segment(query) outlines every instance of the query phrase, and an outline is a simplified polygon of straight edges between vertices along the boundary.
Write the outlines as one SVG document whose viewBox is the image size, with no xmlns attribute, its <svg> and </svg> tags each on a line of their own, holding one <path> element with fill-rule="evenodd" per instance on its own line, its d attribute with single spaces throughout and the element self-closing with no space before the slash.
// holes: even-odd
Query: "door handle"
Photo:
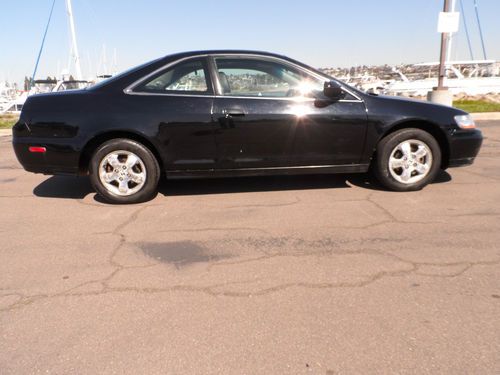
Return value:
<svg viewBox="0 0 500 375">
<path fill-rule="evenodd" d="M 238 117 L 242 118 L 241 117 L 245 116 L 245 112 L 243 110 L 236 108 L 232 108 L 234 109 L 222 110 L 223 117 L 219 118 L 219 122 L 222 128 L 225 129 L 235 128 L 235 123 L 233 119 Z"/>
<path fill-rule="evenodd" d="M 241 117 L 245 116 L 245 112 L 243 110 L 237 109 L 232 109 L 228 110 L 224 110 L 223 113 L 225 118 L 237 117 Z"/>
</svg>

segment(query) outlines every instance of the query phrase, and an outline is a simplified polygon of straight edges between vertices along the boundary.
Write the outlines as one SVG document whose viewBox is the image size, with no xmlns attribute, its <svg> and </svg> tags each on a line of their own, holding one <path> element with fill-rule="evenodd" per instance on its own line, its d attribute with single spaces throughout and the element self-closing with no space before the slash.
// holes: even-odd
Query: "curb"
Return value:
<svg viewBox="0 0 500 375">
<path fill-rule="evenodd" d="M 12 130 L 10 129 L 0 129 L 0 137 L 7 136 L 11 136 L 12 134 Z"/>
<path fill-rule="evenodd" d="M 486 112 L 482 113 L 471 113 L 472 116 L 474 120 L 480 121 L 483 120 L 500 120 L 500 112 Z"/>
</svg>

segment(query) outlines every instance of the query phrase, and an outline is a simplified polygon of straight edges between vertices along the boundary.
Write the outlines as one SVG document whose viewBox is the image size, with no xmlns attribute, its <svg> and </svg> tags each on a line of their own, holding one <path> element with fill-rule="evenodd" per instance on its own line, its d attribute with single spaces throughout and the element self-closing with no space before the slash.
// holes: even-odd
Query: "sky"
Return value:
<svg viewBox="0 0 500 375">
<path fill-rule="evenodd" d="M 99 74 L 123 70 L 155 58 L 175 52 L 206 49 L 252 49 L 281 53 L 316 67 L 348 67 L 358 65 L 372 65 L 438 61 L 440 37 L 437 31 L 437 19 L 444 0 L 245 0 L 72 0 L 77 38 L 83 74 L 86 79 Z M 53 0 L 0 0 L 3 27 L 0 36 L 0 80 L 21 83 L 26 76 L 32 75 Z M 74 72 L 74 65 L 70 65 L 70 35 L 65 0 L 56 0 L 53 16 L 49 27 L 36 78 L 57 75 L 68 66 Z M 478 0 L 487 58 L 500 60 L 500 27 L 497 19 L 500 12 L 500 0 Z M 475 58 L 483 58 L 481 44 L 472 0 L 462 0 L 470 34 Z M 452 59 L 470 59 L 462 21 L 459 32 L 454 39 Z"/>
</svg>

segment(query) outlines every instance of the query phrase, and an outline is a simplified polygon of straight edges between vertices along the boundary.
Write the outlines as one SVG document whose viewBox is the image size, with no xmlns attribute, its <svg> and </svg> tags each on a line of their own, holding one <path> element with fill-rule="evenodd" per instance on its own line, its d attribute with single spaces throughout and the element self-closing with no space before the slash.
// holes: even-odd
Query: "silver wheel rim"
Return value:
<svg viewBox="0 0 500 375">
<path fill-rule="evenodd" d="M 390 173 L 395 180 L 403 184 L 413 184 L 422 180 L 427 176 L 432 166 L 433 159 L 431 150 L 427 144 L 419 140 L 413 139 L 402 141 L 393 149 L 390 155 L 388 164 Z"/>
<path fill-rule="evenodd" d="M 129 151 L 123 150 L 117 150 L 106 155 L 101 161 L 99 165 L 99 177 L 102 184 L 109 192 L 119 196 L 128 196 L 136 193 L 142 189 L 146 181 L 147 174 L 145 166 L 142 160 L 135 154 Z"/>
</svg>

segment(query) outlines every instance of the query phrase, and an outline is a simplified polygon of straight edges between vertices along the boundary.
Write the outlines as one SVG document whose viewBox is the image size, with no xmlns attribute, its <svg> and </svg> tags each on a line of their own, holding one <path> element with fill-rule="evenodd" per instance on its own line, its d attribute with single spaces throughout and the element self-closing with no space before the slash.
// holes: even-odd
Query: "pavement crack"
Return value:
<svg viewBox="0 0 500 375">
<path fill-rule="evenodd" d="M 372 194 L 369 194 L 366 200 L 375 206 L 385 214 L 389 219 L 389 221 L 395 222 L 399 221 L 390 211 L 379 203 L 373 200 L 373 197 L 374 193 L 370 193 Z"/>
<path fill-rule="evenodd" d="M 294 200 L 290 202 L 280 203 L 258 204 L 240 205 L 229 206 L 225 208 L 231 209 L 240 208 L 265 208 L 282 207 L 295 205 L 301 202 L 301 200 L 299 197 L 295 197 L 295 199 Z"/>
<path fill-rule="evenodd" d="M 160 288 L 150 287 L 146 288 L 134 287 L 111 287 L 105 283 L 106 278 L 108 282 L 116 273 L 118 269 L 105 278 L 86 282 L 65 291 L 53 294 L 41 294 L 30 296 L 14 293 L 14 294 L 23 298 L 8 306 L 0 309 L 0 312 L 6 312 L 32 304 L 40 300 L 64 297 L 79 297 L 103 295 L 113 293 L 137 293 L 154 294 L 179 291 L 180 292 L 198 292 L 217 297 L 221 296 L 242 298 L 243 297 L 262 296 L 292 288 L 321 289 L 348 288 L 358 288 L 367 286 L 385 277 L 395 277 L 413 274 L 421 276 L 441 278 L 454 278 L 462 275 L 475 266 L 485 265 L 489 266 L 500 265 L 500 260 L 472 262 L 436 263 L 430 262 L 415 262 L 407 260 L 393 254 L 375 251 L 367 252 L 394 257 L 410 266 L 405 269 L 390 271 L 380 271 L 369 276 L 364 276 L 365 280 L 357 281 L 349 281 L 318 283 L 299 282 L 285 283 L 254 291 L 234 291 L 220 290 L 231 285 L 243 285 L 257 282 L 261 279 L 250 279 L 202 286 L 186 285 L 176 285 Z M 441 267 L 463 265 L 464 269 L 448 275 L 419 273 L 420 266 L 431 265 Z M 101 283 L 103 286 L 102 290 L 72 293 L 71 291 L 90 283 Z M 258 261 L 284 255 L 277 255 L 255 258 L 246 261 Z M 224 265 L 238 264 L 236 262 L 223 262 Z M 367 251 L 359 251 L 351 253 L 362 253 Z M 126 268 L 120 265 L 121 269 Z"/>
<path fill-rule="evenodd" d="M 69 292 L 90 284 L 99 283 L 102 285 L 102 292 L 105 292 L 108 287 L 109 281 L 120 271 L 126 267 L 115 261 L 114 258 L 122 246 L 126 243 L 127 239 L 125 234 L 121 233 L 122 230 L 135 221 L 136 221 L 140 213 L 149 206 L 145 205 L 132 212 L 123 222 L 118 224 L 110 233 L 112 235 L 118 236 L 119 240 L 116 246 L 112 250 L 108 258 L 107 263 L 115 267 L 115 269 L 108 275 L 103 278 L 96 279 L 87 281 L 60 292 L 52 294 L 40 294 L 29 296 L 24 296 L 19 300 L 12 304 L 4 308 L 0 308 L 0 312 L 4 311 L 8 311 L 12 309 L 30 304 L 42 299 L 71 295 Z"/>
</svg>

